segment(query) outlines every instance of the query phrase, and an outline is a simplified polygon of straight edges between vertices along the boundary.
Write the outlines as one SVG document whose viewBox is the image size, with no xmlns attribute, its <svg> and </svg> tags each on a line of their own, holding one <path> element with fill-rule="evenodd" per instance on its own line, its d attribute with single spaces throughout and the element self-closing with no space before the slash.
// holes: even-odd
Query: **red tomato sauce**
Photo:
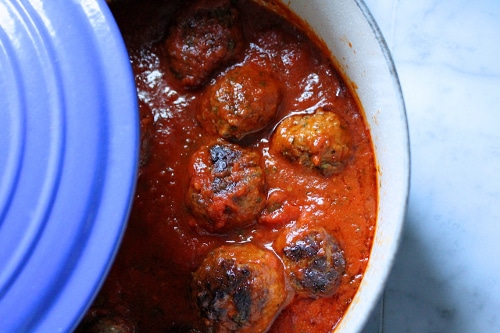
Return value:
<svg viewBox="0 0 500 333">
<path fill-rule="evenodd" d="M 235 66 L 264 59 L 283 88 L 280 104 L 276 115 L 266 127 L 243 138 L 239 143 L 260 152 L 266 179 L 267 204 L 255 224 L 232 233 L 213 234 L 196 229 L 196 219 L 186 206 L 186 194 L 189 182 L 187 169 L 190 157 L 202 145 L 219 137 L 202 127 L 197 117 L 207 83 L 197 89 L 185 89 L 171 70 L 165 56 L 165 35 L 177 16 L 177 9 L 184 1 L 124 1 L 110 4 L 126 43 L 135 75 L 140 106 L 142 137 L 141 166 L 130 220 L 117 258 L 101 291 L 80 326 L 79 331 L 93 331 L 92 323 L 102 317 L 111 317 L 122 323 L 123 331 L 148 332 L 199 332 L 205 329 L 191 298 L 190 283 L 193 273 L 210 251 L 224 244 L 250 242 L 271 250 L 273 243 L 283 229 L 300 219 L 313 226 L 322 226 L 336 238 L 344 254 L 346 265 L 339 287 L 333 296 L 314 298 L 296 297 L 279 313 L 269 332 L 330 332 L 339 322 L 356 293 L 369 257 L 375 225 L 377 208 L 377 177 L 372 143 L 364 117 L 352 93 L 319 42 L 293 25 L 293 18 L 286 20 L 246 0 L 234 1 L 242 29 L 242 53 L 230 64 L 218 69 L 212 78 Z M 338 114 L 344 120 L 350 135 L 350 158 L 341 172 L 327 177 L 291 161 L 269 147 L 273 132 L 279 122 L 286 116 L 314 111 L 320 106 Z"/>
</svg>

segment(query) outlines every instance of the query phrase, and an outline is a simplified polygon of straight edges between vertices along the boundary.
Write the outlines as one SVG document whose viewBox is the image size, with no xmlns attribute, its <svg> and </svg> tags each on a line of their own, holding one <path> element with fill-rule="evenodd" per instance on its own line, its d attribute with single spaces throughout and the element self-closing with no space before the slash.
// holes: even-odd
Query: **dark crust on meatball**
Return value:
<svg viewBox="0 0 500 333">
<path fill-rule="evenodd" d="M 346 265 L 343 253 L 334 237 L 321 227 L 316 229 L 295 231 L 287 234 L 287 243 L 279 253 L 282 255 L 286 270 L 289 275 L 291 283 L 298 295 L 314 298 L 325 297 L 333 295 L 340 283 Z"/>
<path fill-rule="evenodd" d="M 286 118 L 280 123 L 275 132 L 272 139 L 272 146 L 274 150 L 279 152 L 285 157 L 291 161 L 296 162 L 305 167 L 317 170 L 324 176 L 329 176 L 340 173 L 344 168 L 350 154 L 351 139 L 348 130 L 343 121 L 337 114 L 331 111 L 326 111 L 319 109 L 313 114 L 296 115 Z"/>
<path fill-rule="evenodd" d="M 193 154 L 189 171 L 190 183 L 188 190 L 188 202 L 194 216 L 201 218 L 197 222 L 197 226 L 211 233 L 223 233 L 239 230 L 255 223 L 265 204 L 265 179 L 260 163 L 260 156 L 255 151 L 229 143 L 221 139 L 212 144 L 203 147 Z"/>
<path fill-rule="evenodd" d="M 202 292 L 197 295 L 197 305 L 201 310 L 202 316 L 212 321 L 216 320 L 224 316 L 228 309 L 216 306 L 220 301 L 229 297 L 233 297 L 235 315 L 230 318 L 237 326 L 241 326 L 249 321 L 251 302 L 251 292 L 250 285 L 251 274 L 249 269 L 245 267 L 239 268 L 234 259 L 220 261 L 218 269 L 222 272 L 227 272 L 227 274 L 222 274 L 215 279 L 215 283 L 210 283 L 211 292 Z"/>
<path fill-rule="evenodd" d="M 227 245 L 219 247 L 208 255 L 201 265 L 193 275 L 192 289 L 193 299 L 210 332 L 265 332 L 286 303 L 289 295 L 286 285 L 282 264 L 276 255 L 270 251 L 262 249 L 253 244 L 248 243 L 241 245 Z"/>
<path fill-rule="evenodd" d="M 277 112 L 282 97 L 281 88 L 278 81 L 273 77 L 268 68 L 264 68 L 252 63 L 247 63 L 241 66 L 233 67 L 222 76 L 218 77 L 208 88 L 198 118 L 207 130 L 226 139 L 234 139 L 239 140 L 248 134 L 256 132 L 264 128 L 273 118 Z"/>
<path fill-rule="evenodd" d="M 180 14 L 179 19 L 175 25 L 171 28 L 165 44 L 171 70 L 186 88 L 197 88 L 204 84 L 216 70 L 228 65 L 237 58 L 243 49 L 241 29 L 238 24 L 238 13 L 229 0 L 220 2 L 212 7 L 203 7 L 204 2 L 197 3 L 194 7 L 190 7 L 186 12 Z"/>
</svg>

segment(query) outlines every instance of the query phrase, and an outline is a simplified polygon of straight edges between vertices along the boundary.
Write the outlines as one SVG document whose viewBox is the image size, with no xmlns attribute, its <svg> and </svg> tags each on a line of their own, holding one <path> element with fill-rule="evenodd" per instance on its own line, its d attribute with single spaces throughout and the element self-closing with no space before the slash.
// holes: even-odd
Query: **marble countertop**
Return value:
<svg viewBox="0 0 500 333">
<path fill-rule="evenodd" d="M 394 59 L 402 87 L 407 110 L 411 145 L 411 185 L 408 210 L 401 245 L 379 306 L 375 310 L 363 333 L 382 332 L 500 332 L 500 0 L 420 0 L 366 0 L 367 5 L 382 31 Z"/>
</svg>

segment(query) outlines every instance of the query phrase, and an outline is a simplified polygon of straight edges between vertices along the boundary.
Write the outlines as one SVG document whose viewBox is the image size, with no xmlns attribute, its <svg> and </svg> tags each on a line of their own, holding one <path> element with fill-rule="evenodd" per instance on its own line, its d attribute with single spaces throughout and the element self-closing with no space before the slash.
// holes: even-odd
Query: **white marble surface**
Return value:
<svg viewBox="0 0 500 333">
<path fill-rule="evenodd" d="M 401 246 L 379 307 L 373 314 L 365 329 L 365 333 L 380 332 L 500 332 L 500 0 L 365 0 L 378 24 L 392 53 L 399 76 L 406 104 L 410 133 L 412 162 L 411 185 L 408 211 Z"/>
</svg>

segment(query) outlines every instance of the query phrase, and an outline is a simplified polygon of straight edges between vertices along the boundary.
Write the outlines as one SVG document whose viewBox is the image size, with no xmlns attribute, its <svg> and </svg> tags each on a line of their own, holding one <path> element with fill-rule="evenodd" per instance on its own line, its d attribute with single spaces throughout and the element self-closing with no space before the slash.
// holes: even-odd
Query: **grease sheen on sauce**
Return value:
<svg viewBox="0 0 500 333">
<path fill-rule="evenodd" d="M 237 63 L 264 57 L 277 67 L 278 80 L 286 87 L 277 117 L 264 129 L 245 138 L 242 142 L 261 151 L 267 179 L 267 200 L 287 203 L 275 211 L 264 212 L 260 223 L 238 233 L 224 236 L 199 233 L 192 226 L 192 218 L 184 202 L 188 183 L 186 163 L 197 148 L 215 138 L 213 134 L 207 134 L 197 121 L 196 113 L 202 97 L 202 90 L 184 90 L 169 70 L 161 41 L 180 1 L 158 1 L 118 2 L 111 7 L 126 42 L 136 79 L 142 122 L 151 128 L 147 160 L 141 169 L 129 224 L 115 263 L 89 314 L 113 313 L 126 318 L 135 325 L 137 332 L 185 332 L 203 327 L 189 299 L 189 282 L 192 274 L 210 251 L 222 244 L 252 242 L 269 249 L 282 228 L 300 217 L 312 224 L 322 226 L 335 236 L 344 252 L 347 269 L 334 296 L 319 299 L 297 298 L 280 314 L 271 328 L 270 332 L 328 332 L 335 327 L 348 307 L 359 286 L 371 249 L 377 210 L 376 172 L 372 144 L 364 118 L 354 98 L 327 56 L 307 36 L 282 19 L 245 0 L 235 2 L 244 31 L 245 54 Z M 301 166 L 293 164 L 269 149 L 270 136 L 280 119 L 288 115 L 306 113 L 325 105 L 345 120 L 352 138 L 352 156 L 342 173 L 327 178 L 313 172 L 305 172 Z"/>
</svg>

